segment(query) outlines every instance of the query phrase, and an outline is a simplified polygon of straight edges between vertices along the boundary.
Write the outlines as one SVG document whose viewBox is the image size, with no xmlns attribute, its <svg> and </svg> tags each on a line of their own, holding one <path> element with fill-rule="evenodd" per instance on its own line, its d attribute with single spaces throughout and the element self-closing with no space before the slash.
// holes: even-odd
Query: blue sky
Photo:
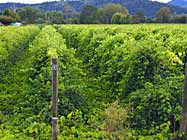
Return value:
<svg viewBox="0 0 187 140">
<path fill-rule="evenodd" d="M 40 3 L 46 1 L 55 1 L 53 0 L 0 0 L 0 3 L 10 2 L 14 2 L 25 3 Z M 171 1 L 169 0 L 154 0 L 152 1 L 166 2 Z"/>
</svg>

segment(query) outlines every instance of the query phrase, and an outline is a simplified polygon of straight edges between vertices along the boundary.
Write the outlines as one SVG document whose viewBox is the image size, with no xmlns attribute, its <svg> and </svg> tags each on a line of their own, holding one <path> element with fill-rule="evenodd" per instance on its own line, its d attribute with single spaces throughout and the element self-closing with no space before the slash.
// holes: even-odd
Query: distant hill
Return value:
<svg viewBox="0 0 187 140">
<path fill-rule="evenodd" d="M 177 14 L 183 14 L 183 13 L 187 14 L 187 9 L 180 7 L 167 4 L 153 1 L 147 0 L 85 0 L 87 1 L 79 0 L 70 0 L 72 1 L 58 2 L 47 2 L 39 4 L 29 4 L 11 3 L 6 3 L 0 4 L 0 11 L 2 11 L 7 8 L 20 8 L 24 7 L 29 6 L 40 9 L 46 11 L 59 11 L 63 12 L 65 5 L 66 7 L 68 6 L 74 9 L 75 12 L 80 12 L 83 6 L 86 5 L 92 5 L 98 7 L 102 7 L 107 4 L 110 3 L 118 3 L 124 6 L 129 10 L 130 14 L 135 14 L 136 12 L 140 12 L 144 13 L 144 15 L 151 17 L 153 17 L 160 8 L 166 6 L 170 8 L 172 14 L 176 13 Z"/>
<path fill-rule="evenodd" d="M 187 8 L 187 0 L 173 0 L 169 2 L 168 3 L 168 4 L 176 6 L 184 7 Z"/>
<path fill-rule="evenodd" d="M 3 11 L 4 9 L 11 8 L 21 8 L 26 6 L 26 4 L 16 3 L 0 3 L 0 11 Z"/>
<path fill-rule="evenodd" d="M 137 12 L 143 12 L 144 14 L 144 15 L 153 17 L 160 8 L 165 6 L 169 7 L 172 14 L 177 13 L 175 14 L 180 14 L 187 13 L 187 9 L 176 6 L 169 5 L 165 3 L 155 2 L 157 1 L 143 0 L 88 0 L 92 6 L 93 5 L 94 5 L 98 7 L 105 5 L 107 3 L 118 3 L 124 6 L 128 9 L 131 14 L 133 14 Z"/>
</svg>

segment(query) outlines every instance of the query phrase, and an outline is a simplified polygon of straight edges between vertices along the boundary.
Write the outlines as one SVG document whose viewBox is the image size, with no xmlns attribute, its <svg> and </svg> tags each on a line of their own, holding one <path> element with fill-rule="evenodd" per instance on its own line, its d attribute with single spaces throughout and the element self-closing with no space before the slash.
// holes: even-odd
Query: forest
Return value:
<svg viewBox="0 0 187 140">
<path fill-rule="evenodd" d="M 158 9 L 155 13 L 150 16 L 146 16 L 142 10 L 137 10 L 132 13 L 132 8 L 128 9 L 122 5 L 115 3 L 110 3 L 108 4 L 107 4 L 102 7 L 98 7 L 91 5 L 87 5 L 83 6 L 80 12 L 75 12 L 75 10 L 70 6 L 65 6 L 63 10 L 63 12 L 55 10 L 51 11 L 44 11 L 37 8 L 29 7 L 19 8 L 15 9 L 9 8 L 4 10 L 0 12 L 0 22 L 4 25 L 10 25 L 11 23 L 20 22 L 25 25 L 30 24 L 129 24 L 152 23 L 181 23 L 186 24 L 187 22 L 187 16 L 184 11 L 180 13 L 174 12 L 173 13 L 173 9 L 168 6 L 164 6 L 160 8 L 156 8 Z"/>
</svg>

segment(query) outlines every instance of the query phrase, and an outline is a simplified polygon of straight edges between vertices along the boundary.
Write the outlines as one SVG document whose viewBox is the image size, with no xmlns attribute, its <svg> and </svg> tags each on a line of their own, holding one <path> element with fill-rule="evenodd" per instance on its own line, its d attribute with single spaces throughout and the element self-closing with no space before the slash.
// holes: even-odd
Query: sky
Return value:
<svg viewBox="0 0 187 140">
<path fill-rule="evenodd" d="M 47 1 L 55 1 L 53 0 L 0 0 L 0 3 L 11 2 L 25 3 L 41 3 Z M 154 0 L 152 1 L 166 2 L 171 1 L 169 0 Z"/>
<path fill-rule="evenodd" d="M 171 1 L 169 0 L 151 0 L 153 1 L 165 2 L 164 3 Z"/>
</svg>

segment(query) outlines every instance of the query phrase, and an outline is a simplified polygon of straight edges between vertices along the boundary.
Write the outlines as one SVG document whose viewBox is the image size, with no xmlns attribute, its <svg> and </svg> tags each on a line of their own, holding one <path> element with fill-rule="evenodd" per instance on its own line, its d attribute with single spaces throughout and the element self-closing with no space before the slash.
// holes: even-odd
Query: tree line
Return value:
<svg viewBox="0 0 187 140">
<path fill-rule="evenodd" d="M 187 23 L 187 15 L 183 14 L 184 15 L 171 15 L 170 10 L 168 7 L 163 7 L 159 9 L 155 15 L 155 17 L 147 17 L 141 12 L 137 12 L 133 15 L 129 14 L 129 13 L 128 9 L 124 7 L 119 4 L 108 4 L 103 7 L 99 8 L 89 5 L 87 5 L 83 7 L 80 13 L 75 13 L 72 9 L 71 11 L 71 7 L 64 8 L 64 12 L 52 11 L 48 11 L 48 12 L 37 9 L 31 7 L 27 7 L 16 9 L 6 9 L 2 12 L 0 14 L 0 22 L 6 25 L 7 25 L 13 22 L 21 22 L 25 24 L 44 24 L 42 23 L 51 24 L 127 24 L 148 23 Z"/>
</svg>

